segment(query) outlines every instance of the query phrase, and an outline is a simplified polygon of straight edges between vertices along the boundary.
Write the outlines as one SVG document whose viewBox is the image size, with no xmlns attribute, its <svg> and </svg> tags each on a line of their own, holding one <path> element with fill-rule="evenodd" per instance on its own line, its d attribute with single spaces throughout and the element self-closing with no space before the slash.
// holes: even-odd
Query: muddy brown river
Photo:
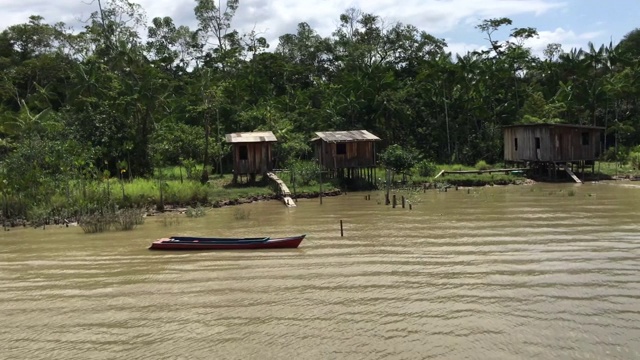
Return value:
<svg viewBox="0 0 640 360">
<path fill-rule="evenodd" d="M 16 229 L 0 233 L 0 359 L 515 359 L 640 359 L 640 183 L 608 183 L 590 184 L 543 184 L 412 194 L 413 210 L 380 205 L 382 195 L 374 192 L 369 202 L 361 192 L 332 198 L 300 200 L 296 209 L 274 201 L 210 210 L 203 219 L 169 216 L 147 217 L 145 224 L 133 231 L 85 235 L 80 228 Z M 273 236 L 307 233 L 299 249 L 213 252 L 168 252 L 147 250 L 151 240 L 168 235 Z M 339 219 L 344 221 L 344 237 L 340 237 Z"/>
</svg>

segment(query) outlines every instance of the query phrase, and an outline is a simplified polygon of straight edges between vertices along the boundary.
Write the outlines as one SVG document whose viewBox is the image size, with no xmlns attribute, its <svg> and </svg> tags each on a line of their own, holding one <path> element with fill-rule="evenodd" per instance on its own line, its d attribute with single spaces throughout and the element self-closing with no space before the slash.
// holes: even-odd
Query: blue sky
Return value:
<svg viewBox="0 0 640 360">
<path fill-rule="evenodd" d="M 243 33 L 254 28 L 269 40 L 272 48 L 276 46 L 278 36 L 288 32 L 294 32 L 298 22 L 306 21 L 323 36 L 329 36 L 336 27 L 339 15 L 348 7 L 355 7 L 381 16 L 388 22 L 399 21 L 413 25 L 447 41 L 451 52 L 464 52 L 486 46 L 487 40 L 473 27 L 485 18 L 508 17 L 513 20 L 513 27 L 535 27 L 541 36 L 527 43 L 536 54 L 540 54 L 547 44 L 553 42 L 562 44 L 565 51 L 573 47 L 586 47 L 589 40 L 598 46 L 613 39 L 615 45 L 628 32 L 640 26 L 640 0 L 612 0 L 608 1 L 584 0 L 367 0 L 240 0 L 240 6 L 233 25 Z M 91 12 L 97 9 L 97 3 L 90 4 L 90 0 L 0 0 L 0 8 L 3 14 L 0 18 L 0 28 L 27 21 L 28 15 L 40 14 L 49 22 L 63 21 L 77 29 L 82 27 L 81 19 L 86 19 Z M 135 0 L 145 9 L 148 20 L 158 16 L 171 16 L 177 25 L 197 26 L 193 12 L 195 0 Z"/>
<path fill-rule="evenodd" d="M 612 40 L 614 44 L 620 41 L 626 33 L 640 26 L 640 19 L 634 14 L 640 14 L 640 1 L 628 0 L 599 1 L 595 0 L 566 0 L 564 1 L 547 1 L 551 4 L 558 5 L 558 7 L 538 14 L 530 12 L 508 15 L 513 21 L 513 27 L 534 27 L 539 31 L 540 37 L 529 42 L 530 46 L 538 53 L 549 43 L 554 42 L 561 43 L 565 52 L 574 47 L 586 48 L 589 40 L 597 46 L 608 43 Z M 486 44 L 485 37 L 472 26 L 462 24 L 447 32 L 442 35 L 456 48 L 459 44 L 469 44 L 471 48 Z M 508 34 L 502 33 L 502 39 Z"/>
</svg>

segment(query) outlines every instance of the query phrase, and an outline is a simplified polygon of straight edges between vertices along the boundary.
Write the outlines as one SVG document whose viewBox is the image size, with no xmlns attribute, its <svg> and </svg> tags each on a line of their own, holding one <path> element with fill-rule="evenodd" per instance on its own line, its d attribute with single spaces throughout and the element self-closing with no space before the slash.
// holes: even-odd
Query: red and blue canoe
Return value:
<svg viewBox="0 0 640 360">
<path fill-rule="evenodd" d="M 291 237 L 277 238 L 271 238 L 267 237 L 257 238 L 226 238 L 204 237 L 185 237 L 179 236 L 159 239 L 153 242 L 149 248 L 153 250 L 231 250 L 256 249 L 297 248 L 306 235 L 300 235 Z"/>
</svg>

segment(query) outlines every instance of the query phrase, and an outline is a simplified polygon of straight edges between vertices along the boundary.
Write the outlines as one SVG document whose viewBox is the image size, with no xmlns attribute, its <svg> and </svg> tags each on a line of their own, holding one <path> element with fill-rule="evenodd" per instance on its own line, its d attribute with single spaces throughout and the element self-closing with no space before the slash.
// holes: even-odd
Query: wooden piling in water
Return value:
<svg viewBox="0 0 640 360">
<path fill-rule="evenodd" d="M 343 220 L 340 220 L 340 229 L 341 237 L 345 236 L 344 235 L 343 226 Z"/>
<path fill-rule="evenodd" d="M 323 199 L 322 201 L 323 195 L 322 177 L 322 170 L 320 170 L 319 173 L 319 195 L 320 203 L 322 206 Z"/>
<path fill-rule="evenodd" d="M 405 198 L 403 195 L 401 198 L 402 204 L 402 208 L 405 208 Z"/>
<path fill-rule="evenodd" d="M 390 192 L 390 186 L 391 174 L 389 169 L 386 169 L 386 175 L 385 173 L 386 181 L 386 190 L 385 205 L 389 205 L 390 203 L 390 198 L 389 200 Z"/>
<path fill-rule="evenodd" d="M 394 193 L 392 200 L 393 198 L 392 203 L 392 207 L 395 208 L 396 208 L 397 203 L 396 196 Z"/>
</svg>

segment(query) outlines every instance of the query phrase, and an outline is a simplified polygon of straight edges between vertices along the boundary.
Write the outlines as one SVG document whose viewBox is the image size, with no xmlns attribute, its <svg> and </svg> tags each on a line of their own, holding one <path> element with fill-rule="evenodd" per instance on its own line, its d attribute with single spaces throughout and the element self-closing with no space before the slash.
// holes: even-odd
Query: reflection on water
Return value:
<svg viewBox="0 0 640 360">
<path fill-rule="evenodd" d="M 251 212 L 247 220 L 235 221 L 233 208 L 215 209 L 202 219 L 185 219 L 169 228 L 157 216 L 135 231 L 84 235 L 78 227 L 45 230 L 16 229 L 0 234 L 0 312 L 0 359 L 76 358 L 303 359 L 543 358 L 638 359 L 640 350 L 640 188 L 605 184 L 564 185 L 488 188 L 421 194 L 412 211 L 381 206 L 382 194 L 374 194 L 368 202 L 361 193 L 325 199 L 322 206 L 315 200 L 300 200 L 298 207 L 289 209 L 276 201 L 242 205 Z M 297 250 L 209 252 L 157 252 L 146 250 L 152 239 L 169 235 L 274 236 L 306 233 L 308 237 Z M 340 219 L 345 223 L 345 237 L 340 238 Z"/>
</svg>

